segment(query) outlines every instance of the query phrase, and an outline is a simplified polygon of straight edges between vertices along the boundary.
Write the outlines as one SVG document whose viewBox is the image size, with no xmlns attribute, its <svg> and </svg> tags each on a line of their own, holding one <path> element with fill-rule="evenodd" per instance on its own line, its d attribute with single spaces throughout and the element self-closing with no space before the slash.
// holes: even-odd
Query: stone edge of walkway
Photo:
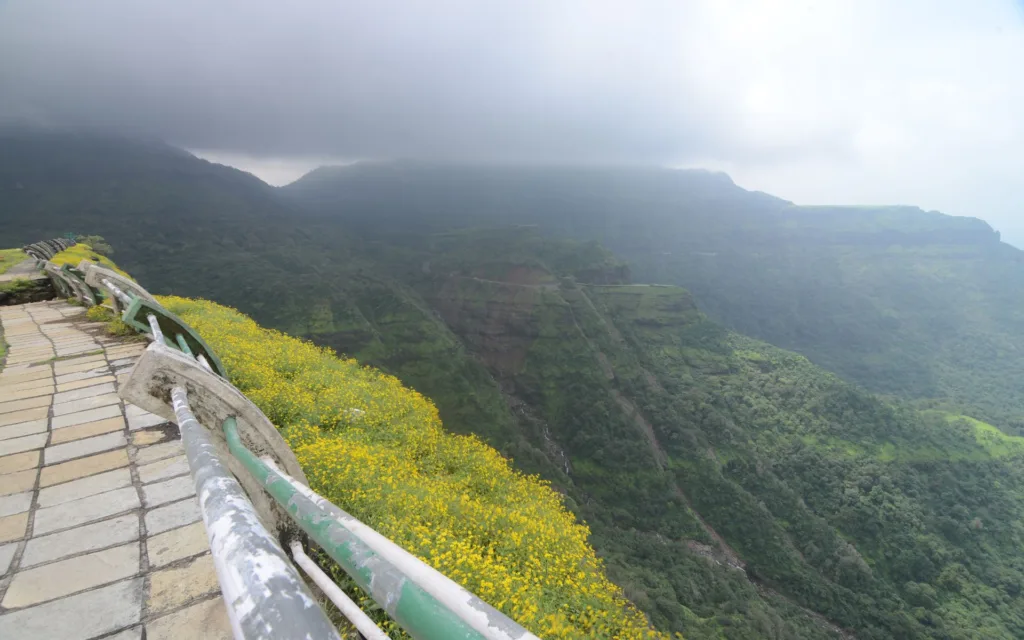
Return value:
<svg viewBox="0 0 1024 640">
<path fill-rule="evenodd" d="M 145 425 L 132 428 L 124 402 L 103 406 L 118 406 L 124 428 L 110 433 L 123 436 L 106 440 L 115 446 L 105 451 L 91 451 L 87 445 L 82 455 L 72 455 L 56 464 L 46 464 L 46 450 L 91 438 L 74 439 L 51 446 L 53 413 L 52 395 L 57 392 L 54 384 L 46 418 L 48 427 L 45 447 L 0 457 L 0 469 L 5 458 L 37 452 L 36 464 L 24 470 L 38 469 L 32 491 L 30 510 L 14 516 L 28 516 L 23 535 L 10 542 L 0 543 L 0 551 L 16 545 L 8 567 L 0 566 L 0 636 L 4 635 L 5 622 L 33 627 L 35 616 L 74 615 L 77 604 L 101 597 L 129 584 L 132 596 L 102 605 L 139 607 L 138 613 L 111 610 L 109 617 L 121 625 L 105 628 L 87 637 L 140 637 L 144 627 L 148 638 L 171 638 L 180 628 L 193 628 L 199 616 L 220 637 L 231 638 L 226 613 L 219 590 L 194 495 L 181 496 L 185 490 L 182 475 L 158 476 L 144 486 L 138 469 L 164 463 L 178 471 L 187 469 L 180 447 L 168 446 L 178 437 L 176 428 L 133 407 L 130 414 L 146 416 Z M 38 335 L 15 340 L 3 360 L 15 362 L 9 367 L 0 362 L 0 386 L 6 372 L 13 376 L 38 366 L 48 366 L 51 380 L 57 379 L 55 370 L 75 368 L 74 360 L 103 362 L 95 377 L 113 376 L 115 389 L 119 387 L 118 375 L 127 372 L 139 354 L 126 355 L 133 345 L 107 336 L 102 326 L 80 317 L 84 310 L 62 302 L 45 302 L 0 308 L 1 339 L 6 339 L 6 328 L 11 319 L 19 319 L 17 336 L 31 335 L 25 316 L 39 327 Z M 88 459 L 125 450 L 128 467 L 138 506 L 126 510 L 115 509 L 67 528 L 59 527 L 35 537 L 35 515 L 43 508 L 38 504 L 44 469 L 72 462 L 88 468 Z M 137 572 L 106 580 L 97 576 L 89 587 L 48 599 L 45 585 L 41 586 L 42 599 L 18 608 L 4 608 L 3 603 L 15 581 L 61 569 L 61 565 L 89 565 L 88 556 L 138 544 Z M 31 540 L 67 534 L 126 516 L 138 518 L 138 533 L 128 542 L 118 538 L 106 545 L 102 542 L 22 568 L 20 563 Z M 120 490 L 113 489 L 62 503 L 70 512 L 85 499 L 92 505 L 103 502 L 97 498 Z M 68 487 L 104 472 L 86 471 L 45 488 Z M 148 543 L 156 539 L 165 557 L 150 563 Z M 150 533 L 146 527 L 150 515 L 171 518 L 161 522 L 160 530 Z M 151 591 L 171 580 L 176 588 Z M 101 359 L 86 348 L 95 341 Z M 48 351 L 42 343 L 41 334 L 51 343 Z M 12 474 L 0 474 L 0 488 L 5 478 Z M 54 359 L 62 350 L 68 357 Z M 91 398 L 87 391 L 75 397 Z M 0 408 L 5 398 L 0 387 Z M 85 621 L 79 632 L 91 627 Z M 108 360 L 107 350 L 115 351 Z"/>
</svg>

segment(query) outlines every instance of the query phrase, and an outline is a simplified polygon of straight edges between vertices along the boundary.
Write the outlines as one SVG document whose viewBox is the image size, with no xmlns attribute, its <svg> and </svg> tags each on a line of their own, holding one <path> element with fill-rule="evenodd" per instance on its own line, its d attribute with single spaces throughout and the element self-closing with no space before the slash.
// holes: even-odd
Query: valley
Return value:
<svg viewBox="0 0 1024 640">
<path fill-rule="evenodd" d="M 99 137 L 4 133 L 0 140 L 0 247 L 72 232 L 103 235 L 118 263 L 154 292 L 205 298 L 237 308 L 265 325 L 306 338 L 386 371 L 434 401 L 447 431 L 476 435 L 558 490 L 570 510 L 587 524 L 610 577 L 658 629 L 694 638 L 1011 638 L 1024 636 L 1024 520 L 1024 398 L 1017 382 L 1024 364 L 1017 302 L 1024 286 L 1022 256 L 981 221 L 904 208 L 856 210 L 801 208 L 769 195 L 742 190 L 721 174 L 650 169 L 481 169 L 397 162 L 318 171 L 281 190 L 165 145 Z"/>
</svg>

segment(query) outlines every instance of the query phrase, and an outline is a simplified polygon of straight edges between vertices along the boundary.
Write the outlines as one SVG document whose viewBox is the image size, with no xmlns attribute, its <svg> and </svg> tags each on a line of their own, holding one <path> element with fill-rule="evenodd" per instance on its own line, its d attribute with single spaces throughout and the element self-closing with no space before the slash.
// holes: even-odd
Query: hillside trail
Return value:
<svg viewBox="0 0 1024 640">
<path fill-rule="evenodd" d="M 0 638 L 84 639 L 101 637 L 122 640 L 232 637 L 177 426 L 121 400 L 116 392 L 146 345 L 108 336 L 102 323 L 87 322 L 83 309 L 59 300 L 0 308 L 0 322 L 9 350 L 0 374 Z"/>
<path fill-rule="evenodd" d="M 35 259 L 28 258 L 14 265 L 4 273 L 0 275 L 0 282 L 9 282 L 18 279 L 22 279 L 45 278 L 46 276 L 41 274 L 36 265 Z"/>
</svg>

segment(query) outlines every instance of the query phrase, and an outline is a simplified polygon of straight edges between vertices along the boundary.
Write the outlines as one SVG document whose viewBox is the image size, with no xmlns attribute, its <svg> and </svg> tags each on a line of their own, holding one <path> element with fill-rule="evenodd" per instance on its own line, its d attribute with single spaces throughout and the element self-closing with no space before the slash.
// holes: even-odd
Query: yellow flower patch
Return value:
<svg viewBox="0 0 1024 640">
<path fill-rule="evenodd" d="M 127 273 L 122 270 L 111 260 L 107 257 L 95 253 L 89 245 L 84 243 L 78 243 L 56 254 L 50 261 L 56 265 L 60 266 L 67 264 L 75 269 L 83 259 L 99 264 L 116 272 L 126 277 L 130 277 Z"/>
<path fill-rule="evenodd" d="M 289 441 L 314 490 L 441 571 L 543 638 L 661 638 L 605 574 L 602 563 L 588 543 L 589 529 L 564 508 L 561 497 L 539 478 L 517 473 L 497 451 L 471 436 L 452 435 L 443 429 L 435 405 L 391 376 L 336 356 L 332 351 L 260 326 L 235 310 L 205 301 L 163 296 L 159 301 L 197 330 L 221 358 L 233 383 L 267 414 Z"/>
</svg>

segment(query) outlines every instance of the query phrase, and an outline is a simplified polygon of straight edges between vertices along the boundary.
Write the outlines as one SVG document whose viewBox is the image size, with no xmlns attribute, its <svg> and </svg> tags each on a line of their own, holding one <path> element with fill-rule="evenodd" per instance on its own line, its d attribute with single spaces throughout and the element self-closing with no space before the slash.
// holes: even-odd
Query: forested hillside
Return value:
<svg viewBox="0 0 1024 640">
<path fill-rule="evenodd" d="M 610 575 L 661 630 L 682 631 L 689 638 L 1011 638 L 1024 636 L 1022 532 L 1024 440 L 1001 432 L 982 417 L 1007 430 L 1020 410 L 1013 385 L 1016 255 L 982 222 L 900 209 L 868 212 L 806 211 L 767 195 L 742 191 L 722 175 L 654 170 L 478 170 L 396 165 L 354 167 L 349 182 L 323 171 L 281 193 L 240 172 L 207 163 L 168 147 L 96 138 L 20 135 L 0 142 L 0 247 L 70 231 L 106 236 L 119 264 L 156 292 L 205 297 L 237 307 L 265 324 L 317 341 L 387 371 L 434 400 L 449 431 L 478 434 L 514 460 L 515 467 L 545 477 L 590 529 Z M 804 357 L 728 329 L 700 310 L 702 306 L 736 327 L 745 321 L 759 337 L 775 332 L 839 374 L 833 375 Z M 914 370 L 935 383 L 926 394 L 912 383 Z M 891 398 L 882 399 L 848 382 L 860 378 Z M 692 291 L 662 283 L 688 280 Z M 860 372 L 860 361 L 885 367 Z"/>
<path fill-rule="evenodd" d="M 693 293 L 702 309 L 730 328 L 802 353 L 816 363 L 878 393 L 917 399 L 984 417 L 1010 433 L 1024 433 L 1024 387 L 1016 383 L 1024 372 L 1024 317 L 1019 302 L 1024 296 L 1024 253 L 999 241 L 999 235 L 980 219 L 947 216 L 910 207 L 799 207 L 769 195 L 739 189 L 725 174 L 646 168 L 572 168 L 460 167 L 406 162 L 319 169 L 282 190 L 290 200 L 374 236 L 499 224 L 535 224 L 542 230 L 568 237 L 601 241 L 629 264 L 638 281 L 681 285 Z"/>
</svg>

